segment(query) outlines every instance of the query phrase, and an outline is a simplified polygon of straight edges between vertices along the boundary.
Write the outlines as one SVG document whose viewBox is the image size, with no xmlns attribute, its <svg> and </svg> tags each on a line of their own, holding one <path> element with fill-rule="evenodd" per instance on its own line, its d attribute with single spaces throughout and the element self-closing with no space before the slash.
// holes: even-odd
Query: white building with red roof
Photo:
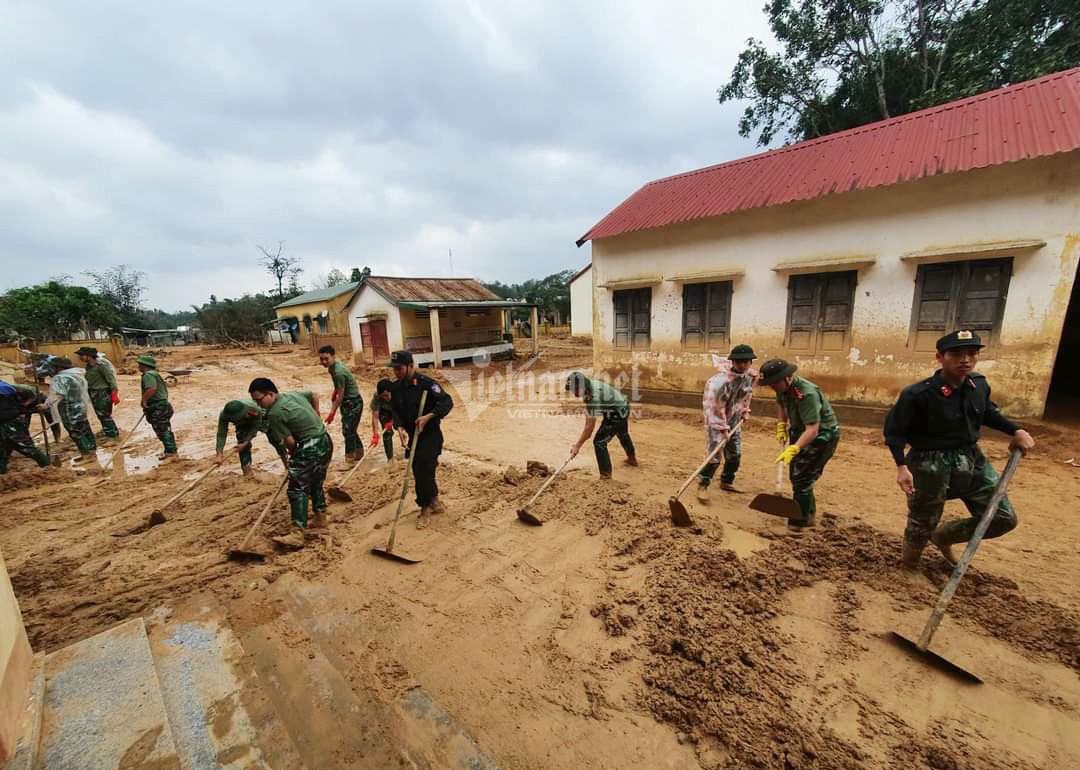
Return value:
<svg viewBox="0 0 1080 770">
<path fill-rule="evenodd" d="M 988 343 L 978 368 L 990 377 L 996 399 L 1017 416 L 1037 416 L 1066 402 L 1080 403 L 1080 379 L 1065 371 L 1080 355 L 1080 298 L 1076 280 L 1080 251 L 1080 69 L 1074 69 L 906 115 L 646 184 L 591 228 L 578 243 L 592 242 L 594 364 L 612 373 L 636 366 L 644 397 L 697 392 L 714 369 L 710 355 L 738 343 L 752 344 L 761 361 L 776 356 L 794 361 L 838 403 L 891 405 L 900 389 L 934 369 L 934 340 L 955 328 L 972 328 Z"/>
</svg>

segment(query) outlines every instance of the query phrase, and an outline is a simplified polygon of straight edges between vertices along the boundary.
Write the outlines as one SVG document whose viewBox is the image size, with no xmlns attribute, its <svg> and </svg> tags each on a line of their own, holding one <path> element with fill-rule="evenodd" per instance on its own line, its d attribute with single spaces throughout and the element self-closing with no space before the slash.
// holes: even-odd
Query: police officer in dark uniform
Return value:
<svg viewBox="0 0 1080 770">
<path fill-rule="evenodd" d="M 952 564 L 956 562 L 951 545 L 968 542 L 992 496 L 998 475 L 977 446 L 983 424 L 1013 437 L 1009 446 L 1025 452 L 1035 445 L 1031 436 L 1005 417 L 990 399 L 991 390 L 984 376 L 974 371 L 982 344 L 976 332 L 961 329 L 938 339 L 936 358 L 941 367 L 930 378 L 906 387 L 887 415 L 884 428 L 885 440 L 898 467 L 897 483 L 907 496 L 908 516 L 902 559 L 905 566 L 913 569 L 928 541 L 932 542 Z M 1016 515 L 1007 497 L 1003 498 L 984 536 L 992 539 L 1010 531 L 1018 524 Z M 970 513 L 970 518 L 950 521 L 938 528 L 945 502 L 950 499 L 961 499 Z M 905 446 L 911 447 L 905 457 Z"/>
<path fill-rule="evenodd" d="M 416 370 L 411 351 L 393 351 L 389 364 L 395 377 L 390 403 L 395 426 L 408 448 L 416 454 L 412 459 L 416 493 L 416 503 L 421 509 L 417 524 L 418 528 L 426 527 L 430 514 L 445 512 L 445 507 L 438 497 L 436 470 L 443 445 L 441 421 L 452 409 L 453 401 L 438 383 Z M 425 391 L 427 395 L 423 415 L 417 420 L 421 397 Z"/>
</svg>

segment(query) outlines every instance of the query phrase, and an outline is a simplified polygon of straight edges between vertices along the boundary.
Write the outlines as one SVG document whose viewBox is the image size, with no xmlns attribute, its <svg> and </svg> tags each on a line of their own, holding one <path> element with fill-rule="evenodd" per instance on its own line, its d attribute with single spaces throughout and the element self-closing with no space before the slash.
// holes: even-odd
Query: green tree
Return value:
<svg viewBox="0 0 1080 770">
<path fill-rule="evenodd" d="M 27 337 L 40 341 L 59 341 L 69 339 L 72 333 L 80 330 L 89 333 L 97 329 L 115 330 L 121 323 L 121 317 L 108 298 L 90 291 L 87 287 L 75 286 L 54 280 L 38 285 L 13 289 L 0 296 L 0 332 L 9 338 Z"/>
<path fill-rule="evenodd" d="M 236 299 L 213 299 L 199 307 L 193 307 L 194 312 L 204 333 L 209 339 L 220 342 L 241 341 L 257 341 L 263 339 L 265 332 L 265 323 L 275 318 L 274 305 L 278 303 L 276 298 L 259 293 L 255 295 L 245 295 Z"/>
<path fill-rule="evenodd" d="M 718 101 L 749 100 L 738 127 L 742 137 L 757 134 L 758 145 L 767 145 L 777 138 L 808 139 L 916 110 L 1080 64 L 1080 31 L 1076 25 L 1077 0 L 769 0 L 764 9 L 780 49 L 774 50 L 752 38 L 740 54 L 728 82 L 718 90 Z"/>
<path fill-rule="evenodd" d="M 575 272 L 571 270 L 565 270 L 550 275 L 542 279 L 530 279 L 520 284 L 504 284 L 498 281 L 483 284 L 492 292 L 504 299 L 517 299 L 537 303 L 541 315 L 552 314 L 563 320 L 569 317 L 570 303 L 570 295 L 567 283 Z"/>
</svg>

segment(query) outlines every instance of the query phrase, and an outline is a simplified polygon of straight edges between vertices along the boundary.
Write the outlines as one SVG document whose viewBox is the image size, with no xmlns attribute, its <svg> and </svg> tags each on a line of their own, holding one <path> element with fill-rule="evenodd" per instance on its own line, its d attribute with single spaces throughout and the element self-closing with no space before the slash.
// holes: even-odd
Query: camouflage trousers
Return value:
<svg viewBox="0 0 1080 770">
<path fill-rule="evenodd" d="M 166 454 L 177 454 L 177 447 L 170 421 L 174 413 L 173 407 L 166 401 L 152 401 L 144 407 L 144 416 L 162 443 Z"/>
<path fill-rule="evenodd" d="M 364 405 L 362 397 L 346 398 L 342 400 L 340 406 L 342 430 L 344 440 L 346 455 L 351 458 L 355 452 L 362 456 L 364 448 L 363 442 L 358 435 L 358 428 L 360 423 Z"/>
<path fill-rule="evenodd" d="M 315 513 L 325 511 L 327 507 L 323 486 L 333 454 L 333 445 L 329 434 L 324 432 L 321 436 L 306 441 L 300 444 L 288 462 L 288 494 L 293 522 L 306 529 L 308 521 L 308 497 Z"/>
<path fill-rule="evenodd" d="M 256 438 L 259 432 L 257 425 L 254 429 L 242 430 L 237 426 L 236 433 L 236 439 L 238 445 L 247 443 L 248 445 L 239 451 L 238 455 L 242 469 L 246 469 L 252 465 L 253 460 L 251 443 Z"/>
<path fill-rule="evenodd" d="M 83 410 L 69 407 L 66 400 L 60 402 L 58 409 L 60 414 L 62 424 L 82 455 L 96 451 L 96 442 L 89 422 Z"/>
<path fill-rule="evenodd" d="M 961 449 L 912 451 L 908 457 L 908 466 L 914 478 L 915 493 L 908 497 L 908 519 L 905 531 L 905 542 L 918 549 L 923 549 L 939 524 L 946 500 L 958 499 L 962 501 L 970 514 L 969 518 L 951 521 L 941 527 L 941 539 L 951 544 L 967 542 L 973 533 L 992 496 L 999 476 L 976 445 Z M 1004 496 L 984 536 L 989 539 L 1005 534 L 1017 526 L 1017 518 L 1008 498 Z"/>
<path fill-rule="evenodd" d="M 721 475 L 721 483 L 732 484 L 741 462 L 741 430 L 737 430 L 727 441 L 720 455 L 723 459 L 723 469 Z M 715 462 L 706 465 L 699 475 L 700 486 L 707 487 L 722 462 L 717 458 Z M 710 453 L 714 451 L 721 437 L 719 433 L 711 435 L 707 444 L 706 452 Z"/>
<path fill-rule="evenodd" d="M 803 514 L 803 523 L 816 516 L 816 502 L 813 490 L 814 485 L 821 476 L 827 464 L 834 454 L 840 437 L 839 427 L 832 429 L 822 429 L 813 442 L 801 450 L 793 459 L 789 468 L 789 475 L 792 486 L 793 499 L 798 503 Z M 794 436 L 790 439 L 793 444 L 798 437 Z"/>
<path fill-rule="evenodd" d="M 11 452 L 16 452 L 34 460 L 41 467 L 49 466 L 49 460 L 45 453 L 38 449 L 31 439 L 25 424 L 21 419 L 13 419 L 0 422 L 0 474 L 6 473 L 8 468 L 8 462 Z"/>
<path fill-rule="evenodd" d="M 116 439 L 119 435 L 119 430 L 112 417 L 113 405 L 110 389 L 96 389 L 89 391 L 90 399 L 97 417 L 102 427 L 102 432 L 107 437 Z"/>
</svg>

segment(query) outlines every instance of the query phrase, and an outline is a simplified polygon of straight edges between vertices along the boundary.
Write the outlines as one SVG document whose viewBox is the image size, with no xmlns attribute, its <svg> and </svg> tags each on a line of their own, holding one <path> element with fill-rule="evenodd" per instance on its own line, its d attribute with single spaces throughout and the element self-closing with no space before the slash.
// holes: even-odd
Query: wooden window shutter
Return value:
<svg viewBox="0 0 1080 770">
<path fill-rule="evenodd" d="M 796 351 L 814 352 L 815 346 L 819 286 L 818 275 L 792 275 L 789 281 L 787 347 Z"/>
<path fill-rule="evenodd" d="M 955 263 L 919 265 L 916 284 L 916 300 L 913 310 L 913 342 L 915 351 L 934 351 L 937 339 L 943 335 L 952 323 L 955 312 L 955 288 L 958 282 L 960 265 Z"/>
<path fill-rule="evenodd" d="M 1011 259 L 1000 259 L 967 263 L 962 290 L 959 297 L 955 327 L 978 331 L 987 344 L 996 338 L 1000 330 L 1000 323 L 1003 313 L 1011 271 Z"/>
<path fill-rule="evenodd" d="M 652 291 L 649 287 L 633 291 L 632 304 L 632 336 L 631 345 L 632 349 L 648 349 L 650 345 L 651 323 L 651 295 Z"/>
<path fill-rule="evenodd" d="M 614 344 L 616 348 L 629 348 L 631 343 L 630 332 L 630 291 L 618 290 L 613 293 L 614 317 Z"/>
<path fill-rule="evenodd" d="M 723 282 L 708 284 L 707 323 L 707 347 L 716 350 L 726 350 L 729 346 L 730 334 L 729 334 L 732 287 L 732 282 Z"/>
<path fill-rule="evenodd" d="M 822 286 L 820 293 L 821 301 L 818 350 L 828 353 L 842 353 L 847 351 L 853 310 L 856 275 L 854 271 L 821 274 L 820 279 Z"/>
<path fill-rule="evenodd" d="M 683 288 L 683 343 L 687 348 L 696 349 L 704 349 L 706 344 L 705 331 L 706 286 L 702 284 L 685 284 Z"/>
</svg>

